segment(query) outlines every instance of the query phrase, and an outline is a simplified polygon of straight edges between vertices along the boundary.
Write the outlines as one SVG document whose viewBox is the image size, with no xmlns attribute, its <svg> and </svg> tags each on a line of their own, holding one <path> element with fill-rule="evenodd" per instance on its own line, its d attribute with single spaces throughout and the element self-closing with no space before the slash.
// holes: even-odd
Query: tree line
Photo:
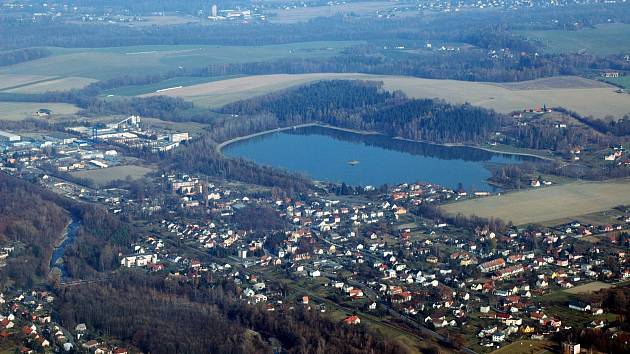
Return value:
<svg viewBox="0 0 630 354">
<path fill-rule="evenodd" d="M 43 18 L 33 21 L 25 21 L 17 16 L 0 17 L 0 28 L 6 35 L 6 41 L 0 42 L 0 49 L 11 49 L 50 46 L 78 48 L 111 47 L 141 45 L 171 45 L 184 44 L 207 45 L 257 45 L 280 44 L 309 41 L 399 40 L 438 40 L 454 42 L 471 41 L 473 45 L 485 46 L 490 45 L 495 48 L 507 45 L 514 46 L 515 50 L 531 49 L 531 45 L 523 39 L 504 30 L 505 26 L 496 27 L 496 17 L 482 14 L 456 16 L 445 14 L 437 14 L 430 18 L 417 17 L 413 18 L 376 19 L 357 18 L 342 16 L 320 17 L 309 21 L 290 24 L 253 22 L 246 25 L 229 21 L 210 24 L 187 24 L 167 26 L 114 26 L 94 23 L 86 24 L 64 22 Z M 489 42 L 475 34 L 481 31 L 496 32 L 492 37 L 497 42 Z"/>
<path fill-rule="evenodd" d="M 246 160 L 226 158 L 217 150 L 217 143 L 208 134 L 167 155 L 166 159 L 161 162 L 162 169 L 167 171 L 175 169 L 189 173 L 199 173 L 228 180 L 240 181 L 253 184 L 277 188 L 289 195 L 306 191 L 313 185 L 307 177 L 267 166 L 262 166 Z"/>
<path fill-rule="evenodd" d="M 557 106 L 554 110 L 564 113 L 595 130 L 601 133 L 621 137 L 630 135 L 630 114 L 625 115 L 619 119 L 614 119 L 614 117 L 604 117 L 606 119 L 589 117 L 585 117 L 575 112 Z"/>
<path fill-rule="evenodd" d="M 0 52 L 0 66 L 5 66 L 12 65 L 24 62 L 42 58 L 52 55 L 51 51 L 45 48 L 23 48 L 21 49 L 12 50 Z"/>
</svg>

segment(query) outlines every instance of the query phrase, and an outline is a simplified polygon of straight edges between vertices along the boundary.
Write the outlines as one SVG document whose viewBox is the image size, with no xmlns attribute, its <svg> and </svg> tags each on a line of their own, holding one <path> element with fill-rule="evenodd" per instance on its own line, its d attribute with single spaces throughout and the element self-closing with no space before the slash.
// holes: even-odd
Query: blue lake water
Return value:
<svg viewBox="0 0 630 354">
<path fill-rule="evenodd" d="M 272 133 L 237 142 L 224 147 L 223 151 L 226 156 L 243 158 L 264 165 L 272 166 L 303 174 L 317 180 L 365 186 L 370 185 L 377 187 L 383 184 L 392 184 L 419 182 L 427 182 L 437 184 L 450 188 L 456 188 L 460 182 L 467 191 L 497 191 L 495 187 L 489 184 L 487 180 L 492 175 L 488 167 L 494 164 L 517 164 L 538 159 L 532 157 L 495 153 L 468 147 L 449 147 L 438 145 L 400 140 L 380 135 L 363 135 L 321 127 L 308 127 Z M 348 164 L 354 160 L 359 162 L 355 165 Z"/>
</svg>

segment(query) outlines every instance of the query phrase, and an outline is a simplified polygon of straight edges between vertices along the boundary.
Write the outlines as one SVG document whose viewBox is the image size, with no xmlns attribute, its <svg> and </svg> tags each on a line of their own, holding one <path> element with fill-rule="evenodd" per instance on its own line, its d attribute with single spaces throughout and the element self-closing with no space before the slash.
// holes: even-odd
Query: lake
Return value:
<svg viewBox="0 0 630 354">
<path fill-rule="evenodd" d="M 519 164 L 525 161 L 540 160 L 534 157 L 496 153 L 468 147 L 453 147 L 395 139 L 381 135 L 365 135 L 316 126 L 271 133 L 235 142 L 224 147 L 223 152 L 226 156 L 243 158 L 264 165 L 272 166 L 303 174 L 316 180 L 365 186 L 370 185 L 377 187 L 384 184 L 394 185 L 402 183 L 427 182 L 441 185 L 450 188 L 457 188 L 460 183 L 467 191 L 497 191 L 498 189 L 487 182 L 492 173 L 488 168 L 492 165 Z"/>
</svg>

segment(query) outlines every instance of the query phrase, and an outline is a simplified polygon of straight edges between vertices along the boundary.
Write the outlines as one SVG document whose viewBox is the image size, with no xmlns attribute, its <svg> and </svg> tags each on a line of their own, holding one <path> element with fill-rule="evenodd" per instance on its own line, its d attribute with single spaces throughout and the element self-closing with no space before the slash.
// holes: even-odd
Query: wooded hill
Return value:
<svg viewBox="0 0 630 354">
<path fill-rule="evenodd" d="M 31 286 L 48 275 L 50 258 L 55 245 L 61 237 L 64 229 L 70 219 L 69 213 L 60 203 L 59 198 L 52 193 L 45 191 L 22 180 L 0 173 L 0 242 L 6 246 L 14 246 L 15 250 L 7 260 L 7 265 L 0 273 L 0 277 L 4 285 Z"/>
<path fill-rule="evenodd" d="M 221 113 L 250 117 L 260 126 L 287 126 L 311 122 L 315 122 L 333 125 L 339 127 L 368 131 L 375 131 L 391 136 L 436 142 L 460 142 L 479 143 L 485 141 L 489 134 L 499 129 L 502 124 L 502 116 L 493 111 L 468 105 L 455 105 L 432 99 L 410 99 L 400 92 L 391 93 L 382 89 L 382 83 L 344 80 L 322 81 L 295 89 L 229 104 L 221 109 Z M 233 126 L 233 121 L 223 126 L 224 130 L 213 129 L 216 138 L 220 141 L 231 136 L 238 128 Z M 243 120 L 248 118 L 238 118 L 238 124 L 243 130 L 252 129 Z"/>
<path fill-rule="evenodd" d="M 212 279 L 210 274 L 194 281 L 183 276 L 168 277 L 140 272 L 126 271 L 115 275 L 107 284 L 92 284 L 68 288 L 61 293 L 57 310 L 65 327 L 72 328 L 78 323 L 85 323 L 89 329 L 130 343 L 144 352 L 157 353 L 272 353 L 271 337 L 276 339 L 285 353 L 380 353 L 385 354 L 404 353 L 405 349 L 391 341 L 368 332 L 364 326 L 349 326 L 336 323 L 319 315 L 317 311 L 309 311 L 297 306 L 293 309 L 277 304 L 276 311 L 269 311 L 262 305 L 248 305 L 239 300 L 240 289 L 233 281 L 225 279 Z"/>
<path fill-rule="evenodd" d="M 6 266 L 0 273 L 4 286 L 31 287 L 36 284 L 46 282 L 50 270 L 49 263 L 54 248 L 61 240 L 65 228 L 73 215 L 81 221 L 77 234 L 77 240 L 66 249 L 64 259 L 69 277 L 84 279 L 95 276 L 97 272 L 111 270 L 118 267 L 117 254 L 128 246 L 134 234 L 133 228 L 127 223 L 109 214 L 105 210 L 98 206 L 81 203 L 62 197 L 35 184 L 0 172 L 0 244 L 8 246 L 15 246 L 15 251 L 9 255 Z"/>
</svg>

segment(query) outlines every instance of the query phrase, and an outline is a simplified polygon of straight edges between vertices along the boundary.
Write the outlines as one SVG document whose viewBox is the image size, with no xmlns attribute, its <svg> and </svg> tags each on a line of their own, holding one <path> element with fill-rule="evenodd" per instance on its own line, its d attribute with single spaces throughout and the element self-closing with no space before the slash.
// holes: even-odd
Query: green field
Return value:
<svg viewBox="0 0 630 354">
<path fill-rule="evenodd" d="M 570 294 L 579 294 L 596 292 L 600 290 L 609 288 L 614 286 L 611 284 L 596 281 L 588 283 L 568 289 L 564 290 L 566 292 Z"/>
<path fill-rule="evenodd" d="M 502 347 L 501 348 L 491 352 L 490 354 L 534 354 L 551 353 L 550 349 L 551 349 L 553 343 L 549 341 L 531 340 L 521 340 Z"/>
<path fill-rule="evenodd" d="M 599 211 L 611 209 L 619 205 L 630 204 L 630 180 L 618 180 L 606 182 L 576 182 L 555 186 L 503 194 L 490 197 L 473 199 L 447 204 L 442 207 L 445 212 L 452 214 L 474 215 L 487 218 L 491 217 L 500 218 L 506 221 L 511 221 L 517 225 L 528 224 L 573 217 Z"/>
<path fill-rule="evenodd" d="M 96 81 L 97 80 L 80 77 L 65 77 L 63 78 L 52 78 L 16 86 L 3 90 L 3 92 L 14 93 L 34 94 L 47 92 L 50 91 L 63 91 L 75 89 L 80 89 Z"/>
<path fill-rule="evenodd" d="M 301 58 L 324 57 L 337 54 L 343 49 L 361 42 L 337 41 L 326 42 L 307 42 L 277 45 L 257 46 L 225 46 L 181 45 L 166 46 L 162 45 L 101 48 L 50 48 L 54 55 L 49 57 L 0 68 L 0 74 L 14 74 L 56 76 L 61 77 L 81 77 L 100 80 L 127 75 L 153 74 L 169 70 L 175 70 L 180 67 L 187 68 L 196 68 L 212 64 L 239 63 L 274 60 L 285 58 Z"/>
<path fill-rule="evenodd" d="M 618 78 L 606 78 L 605 81 L 612 83 L 616 85 L 619 85 L 625 88 L 626 89 L 630 89 L 630 76 L 626 75 Z"/>
<path fill-rule="evenodd" d="M 541 41 L 546 47 L 545 51 L 553 53 L 573 53 L 583 51 L 593 54 L 600 55 L 604 55 L 630 52 L 630 41 L 622 39 L 630 37 L 630 24 L 602 24 L 593 29 L 584 29 L 573 31 L 557 30 L 535 31 L 517 31 L 516 33 L 523 35 L 529 39 Z"/>
<path fill-rule="evenodd" d="M 206 131 L 207 125 L 205 124 L 193 122 L 177 122 L 167 121 L 155 118 L 142 117 L 143 122 L 147 123 L 153 128 L 157 128 L 162 130 L 178 132 L 188 132 L 193 137 L 201 135 Z M 108 117 L 107 122 L 112 122 Z"/>
<path fill-rule="evenodd" d="M 53 79 L 53 77 L 37 75 L 22 75 L 4 74 L 0 74 L 0 90 L 4 90 L 28 85 L 39 82 L 46 81 Z"/>
<path fill-rule="evenodd" d="M 74 105 L 62 103 L 45 103 L 23 102 L 0 102 L 0 120 L 20 120 L 35 117 L 35 112 L 40 109 L 44 108 L 52 110 L 53 116 L 62 115 L 68 115 L 76 113 L 79 109 Z"/>
<path fill-rule="evenodd" d="M 106 168 L 73 172 L 71 174 L 76 177 L 88 179 L 99 185 L 105 185 L 116 180 L 123 180 L 127 178 L 138 179 L 153 171 L 153 169 L 146 167 L 131 165 L 126 166 L 118 166 Z"/>
<path fill-rule="evenodd" d="M 146 85 L 132 85 L 104 91 L 103 95 L 110 96 L 108 95 L 121 96 L 134 96 L 152 93 L 154 93 L 158 90 L 181 86 L 186 86 L 199 84 L 222 80 L 230 79 L 240 77 L 235 75 L 233 76 L 205 77 L 177 77 L 161 81 L 157 83 Z"/>
<path fill-rule="evenodd" d="M 340 14 L 358 16 L 362 17 L 367 16 L 375 16 L 379 13 L 386 12 L 395 8 L 401 8 L 405 7 L 409 8 L 411 13 L 417 14 L 419 12 L 412 2 L 406 6 L 401 2 L 379 1 L 357 1 L 359 2 L 338 3 L 330 5 L 314 6 L 302 6 L 299 4 L 294 8 L 288 8 L 273 10 L 269 10 L 274 15 L 269 17 L 270 22 L 285 23 L 290 23 L 305 22 L 318 17 L 328 17 Z M 398 17 L 404 14 L 400 12 L 397 12 Z"/>
</svg>

